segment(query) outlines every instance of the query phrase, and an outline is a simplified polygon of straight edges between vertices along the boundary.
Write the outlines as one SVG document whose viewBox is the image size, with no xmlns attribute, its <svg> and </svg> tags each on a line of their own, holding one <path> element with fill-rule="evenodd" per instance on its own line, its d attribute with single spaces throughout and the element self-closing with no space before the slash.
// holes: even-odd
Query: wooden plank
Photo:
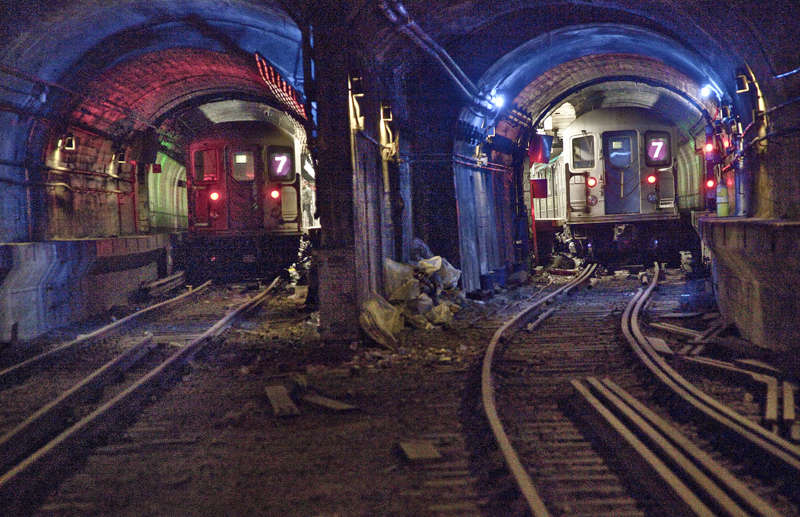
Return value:
<svg viewBox="0 0 800 517">
<path fill-rule="evenodd" d="M 694 357 L 678 356 L 680 361 L 687 365 L 691 365 L 702 368 L 705 372 L 712 375 L 724 373 L 727 378 L 734 377 L 752 386 L 764 389 L 764 419 L 767 423 L 776 424 L 778 417 L 778 382 L 774 377 L 757 373 L 736 367 L 733 363 L 726 362 L 703 357 Z"/>
<path fill-rule="evenodd" d="M 790 424 L 796 419 L 795 394 L 796 386 L 785 380 L 782 384 L 782 419 L 785 423 Z"/>
<path fill-rule="evenodd" d="M 671 355 L 674 353 L 665 340 L 657 337 L 651 336 L 645 336 L 653 348 L 658 352 L 665 355 Z"/>
<path fill-rule="evenodd" d="M 275 415 L 281 417 L 292 416 L 296 416 L 301 413 L 290 397 L 288 391 L 284 385 L 273 385 L 271 386 L 266 386 L 265 391 Z"/>
<path fill-rule="evenodd" d="M 694 339 L 694 343 L 701 343 L 706 341 L 717 337 L 721 333 L 725 330 L 729 328 L 732 324 L 720 318 L 712 322 L 711 324 L 701 335 Z"/>
<path fill-rule="evenodd" d="M 764 420 L 770 424 L 776 424 L 778 420 L 778 393 L 779 389 L 777 380 L 773 377 L 761 374 L 752 373 L 753 378 L 758 382 L 762 383 L 766 386 L 766 390 L 764 404 Z"/>
<path fill-rule="evenodd" d="M 356 406 L 335 400 L 324 396 L 313 394 L 304 394 L 301 399 L 305 402 L 334 412 L 344 412 L 356 410 Z"/>
<path fill-rule="evenodd" d="M 651 327 L 666 331 L 671 333 L 676 334 L 683 336 L 692 338 L 696 338 L 700 337 L 703 333 L 697 331 L 676 325 L 668 323 L 662 322 L 650 322 L 648 325 Z"/>
<path fill-rule="evenodd" d="M 754 359 L 735 359 L 733 363 L 742 368 L 764 374 L 780 377 L 782 372 L 778 369 L 765 362 Z"/>
<path fill-rule="evenodd" d="M 658 314 L 657 317 L 663 319 L 679 319 L 696 317 L 701 315 L 703 313 L 697 312 L 669 312 L 671 313 Z"/>
<path fill-rule="evenodd" d="M 413 463 L 419 463 L 439 460 L 443 457 L 441 454 L 431 441 L 405 441 L 398 443 L 398 446 L 405 459 Z"/>
</svg>

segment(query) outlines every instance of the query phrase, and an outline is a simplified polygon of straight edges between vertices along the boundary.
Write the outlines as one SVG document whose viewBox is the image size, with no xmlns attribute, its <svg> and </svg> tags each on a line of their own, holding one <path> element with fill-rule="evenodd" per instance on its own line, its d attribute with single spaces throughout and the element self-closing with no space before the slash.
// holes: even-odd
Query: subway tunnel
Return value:
<svg viewBox="0 0 800 517">
<path fill-rule="evenodd" d="M 108 3 L 26 1 L 3 5 L 0 176 L 2 182 L 0 278 L 0 342 L 29 339 L 68 321 L 78 321 L 125 302 L 140 283 L 171 274 L 192 223 L 191 188 L 186 179 L 188 144 L 206 129 L 221 123 L 256 122 L 276 128 L 299 145 L 296 161 L 313 160 L 316 171 L 316 210 L 322 231 L 316 254 L 320 269 L 320 331 L 333 342 L 358 337 L 358 309 L 370 293 L 384 290 L 383 259 L 407 260 L 415 236 L 462 270 L 464 291 L 480 291 L 483 282 L 523 266 L 530 246 L 529 164 L 518 158 L 532 135 L 562 132 L 574 119 L 594 110 L 636 108 L 666 119 L 677 128 L 679 183 L 694 188 L 694 195 L 676 200 L 685 218 L 695 209 L 694 227 L 711 257 L 720 309 L 758 346 L 786 352 L 796 350 L 798 265 L 793 243 L 797 242 L 800 190 L 797 169 L 798 70 L 796 34 L 797 5 L 782 1 L 766 9 L 756 3 L 632 2 L 619 1 L 519 2 L 257 2 L 253 1 L 119 2 Z M 727 153 L 726 171 L 716 181 L 727 182 L 732 209 L 728 217 L 712 217 L 702 184 L 708 174 L 698 142 L 721 126 L 741 144 Z"/>
<path fill-rule="evenodd" d="M 712 301 L 698 313 L 669 308 L 671 316 L 711 320 L 743 357 L 765 358 L 789 371 L 779 383 L 764 381 L 765 362 L 740 385 L 767 385 L 764 406 L 795 400 L 799 373 L 800 207 L 800 4 L 793 0 L 728 2 L 600 0 L 153 0 L 23 0 L 1 3 L 0 29 L 0 399 L 15 402 L 61 383 L 40 373 L 22 389 L 6 389 L 8 365 L 64 334 L 85 345 L 97 323 L 124 329 L 128 312 L 169 302 L 142 294 L 179 276 L 180 296 L 188 319 L 162 322 L 161 335 L 137 333 L 133 370 L 160 354 L 179 360 L 153 391 L 121 389 L 104 398 L 131 396 L 133 409 L 110 413 L 100 427 L 127 430 L 118 437 L 104 430 L 46 450 L 66 452 L 71 481 L 26 472 L 28 459 L 6 476 L 8 436 L 29 432 L 3 420 L 17 409 L 0 404 L 0 500 L 47 514 L 161 513 L 310 514 L 343 508 L 361 514 L 410 514 L 407 494 L 466 492 L 467 506 L 430 503 L 442 513 L 523 514 L 504 464 L 486 457 L 493 429 L 469 415 L 486 406 L 483 349 L 506 346 L 505 328 L 524 328 L 539 355 L 527 358 L 510 351 L 498 389 L 522 387 L 537 375 L 514 379 L 512 373 L 541 366 L 541 385 L 565 384 L 557 376 L 587 367 L 596 382 L 620 356 L 619 377 L 638 372 L 605 342 L 632 332 L 618 322 L 637 305 L 658 314 L 668 302 L 643 303 L 646 282 L 667 266 L 666 297 L 674 295 L 681 266 L 696 274 Z M 607 273 L 588 285 L 607 298 L 576 297 L 590 315 L 536 338 L 534 330 L 555 308 L 523 327 L 516 319 L 491 329 L 511 308 L 529 303 L 517 292 L 538 296 L 558 284 L 564 261 Z M 412 270 L 429 294 L 427 310 L 458 306 L 474 320 L 431 324 L 430 316 L 402 313 L 422 345 L 390 339 L 367 318 L 370 308 L 391 306 L 395 270 Z M 765 443 L 789 435 L 796 456 L 800 419 L 771 417 Z M 196 330 L 209 318 L 235 321 L 238 304 L 251 314 L 224 338 Z M 102 348 L 83 347 L 57 375 L 105 361 Z M 451 301 L 424 274 L 422 257 L 453 278 Z M 564 430 L 568 447 L 579 441 L 569 428 L 546 420 L 541 435 Z M 689 352 L 659 351 L 686 362 L 704 342 L 682 340 Z M 277 309 L 251 309 L 282 285 Z M 605 473 L 579 490 L 603 492 Z M 735 405 L 754 405 L 752 394 L 734 391 Z M 28 504 L 22 495 L 38 491 L 53 498 Z M 28 426 L 61 437 L 43 418 Z M 767 457 L 767 493 L 778 489 Z M 88 410 L 75 411 L 67 424 L 80 426 Z M 517 414 L 536 405 L 521 395 Z M 560 409 L 552 396 L 542 418 Z M 445 476 L 426 483 L 431 470 Z"/>
</svg>

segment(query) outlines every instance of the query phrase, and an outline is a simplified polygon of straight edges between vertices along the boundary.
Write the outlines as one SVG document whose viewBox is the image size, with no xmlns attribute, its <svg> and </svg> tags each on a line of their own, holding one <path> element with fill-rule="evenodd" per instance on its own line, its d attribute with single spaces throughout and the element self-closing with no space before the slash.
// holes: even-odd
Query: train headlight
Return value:
<svg viewBox="0 0 800 517">
<path fill-rule="evenodd" d="M 220 195 L 219 192 L 211 192 L 209 196 L 210 200 L 213 201 L 217 201 L 220 199 Z"/>
<path fill-rule="evenodd" d="M 646 179 L 647 183 L 652 185 L 656 183 L 657 182 L 657 178 L 655 174 L 649 174 Z"/>
<path fill-rule="evenodd" d="M 279 199 L 280 195 L 280 191 L 277 189 L 272 189 L 271 191 L 270 189 L 269 195 L 271 199 L 275 200 Z"/>
<path fill-rule="evenodd" d="M 594 177 L 588 177 L 586 181 L 587 186 L 590 188 L 592 188 L 596 186 L 597 184 L 597 179 Z"/>
</svg>

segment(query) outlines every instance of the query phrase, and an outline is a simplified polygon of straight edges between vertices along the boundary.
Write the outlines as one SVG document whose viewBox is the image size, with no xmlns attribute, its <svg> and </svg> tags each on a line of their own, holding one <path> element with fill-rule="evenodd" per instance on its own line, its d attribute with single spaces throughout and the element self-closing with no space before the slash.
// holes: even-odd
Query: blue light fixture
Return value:
<svg viewBox="0 0 800 517">
<path fill-rule="evenodd" d="M 503 95 L 493 94 L 491 97 L 491 101 L 494 106 L 498 109 L 502 108 L 503 107 L 505 103 L 505 99 Z"/>
</svg>

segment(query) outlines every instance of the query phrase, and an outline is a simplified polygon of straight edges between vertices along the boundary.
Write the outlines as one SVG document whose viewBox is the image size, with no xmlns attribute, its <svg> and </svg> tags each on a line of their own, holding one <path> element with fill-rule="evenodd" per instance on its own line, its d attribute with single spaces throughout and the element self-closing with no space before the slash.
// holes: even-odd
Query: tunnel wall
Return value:
<svg viewBox="0 0 800 517">
<path fill-rule="evenodd" d="M 33 222 L 29 216 L 32 209 L 30 195 L 31 186 L 26 182 L 25 156 L 20 154 L 20 150 L 24 148 L 24 130 L 20 129 L 14 132 L 5 130 L 0 141 L 0 189 L 2 193 L 0 205 L 0 242 L 19 241 L 30 239 L 30 226 Z M 23 124 L 22 119 L 16 114 L 8 112 L 0 112 L 0 128 L 16 128 Z"/>
<path fill-rule="evenodd" d="M 105 313 L 115 305 L 127 305 L 142 283 L 156 279 L 171 272 L 173 241 L 178 235 L 159 234 L 111 239 L 100 239 L 0 244 L 0 280 L 0 342 L 31 339 L 55 328 Z"/>
<path fill-rule="evenodd" d="M 63 133 L 72 135 L 75 141 L 74 151 L 58 147 L 59 136 L 54 135 L 45 153 L 45 167 L 43 171 L 46 189 L 46 209 L 47 227 L 44 235 L 45 239 L 67 239 L 111 236 L 134 233 L 136 229 L 135 215 L 136 181 L 135 171 L 130 163 L 118 164 L 114 162 L 112 143 L 108 140 L 73 128 Z"/>
<path fill-rule="evenodd" d="M 186 230 L 188 226 L 188 217 L 186 177 L 186 167 L 162 153 L 157 153 L 156 163 L 161 166 L 161 174 L 148 174 L 148 210 L 150 218 L 149 222 L 151 231 L 157 232 Z"/>
</svg>

